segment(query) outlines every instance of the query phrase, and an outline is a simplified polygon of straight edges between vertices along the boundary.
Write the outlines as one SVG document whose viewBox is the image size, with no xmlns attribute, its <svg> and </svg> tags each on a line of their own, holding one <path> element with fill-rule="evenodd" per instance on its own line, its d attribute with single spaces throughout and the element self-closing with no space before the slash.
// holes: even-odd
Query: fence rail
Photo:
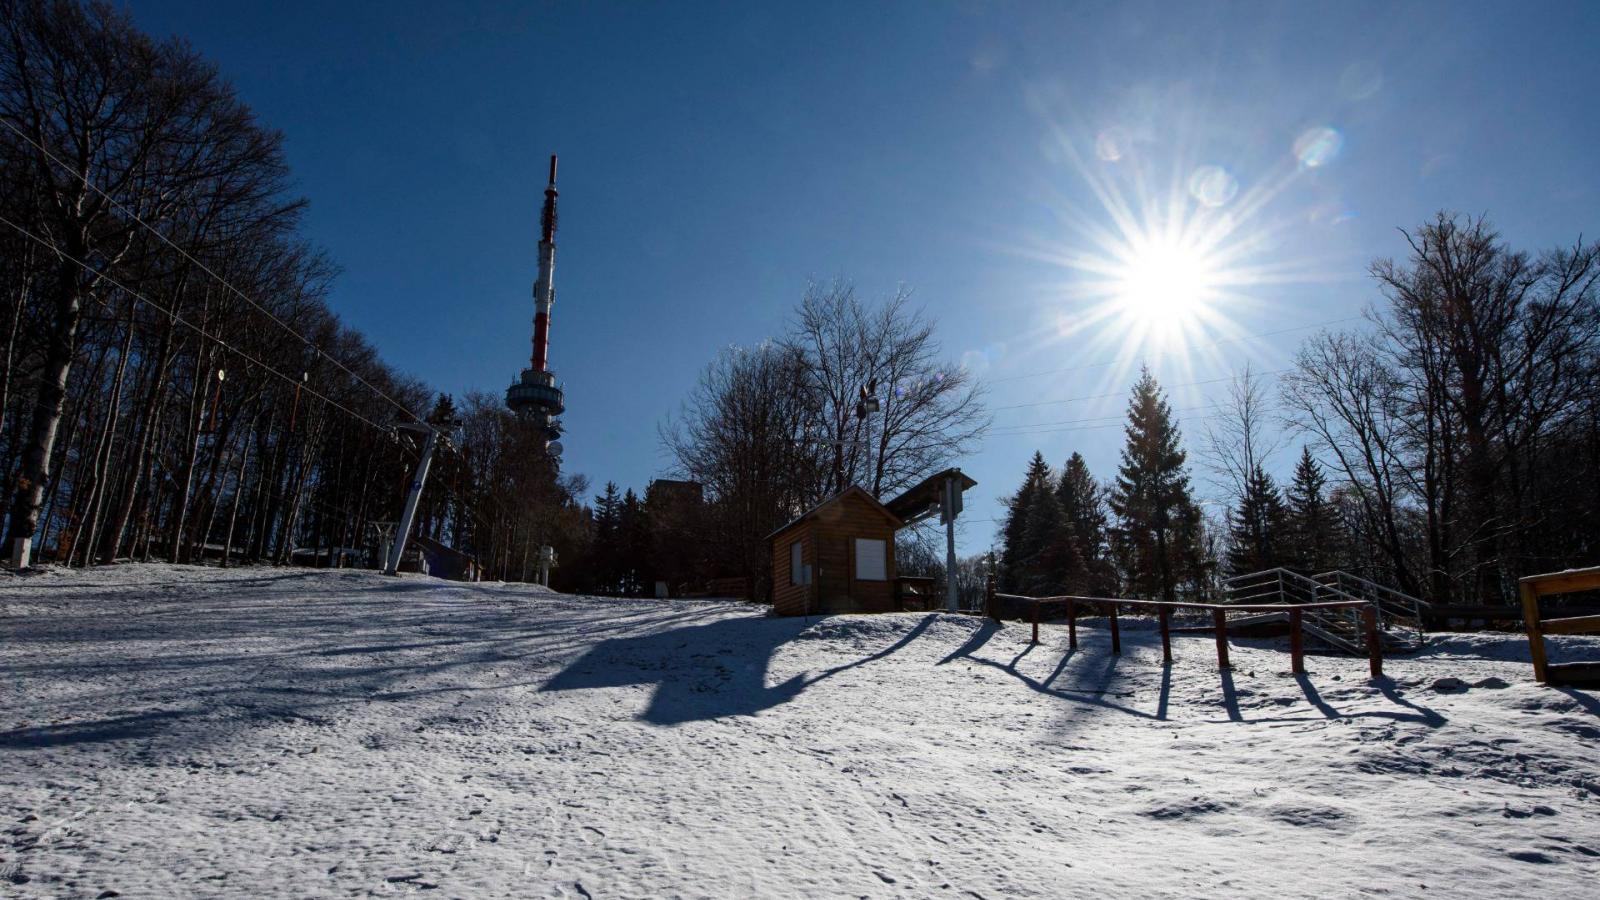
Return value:
<svg viewBox="0 0 1600 900">
<path fill-rule="evenodd" d="M 1172 664 L 1171 617 L 1174 610 L 1188 610 L 1211 613 L 1215 631 L 1219 669 L 1231 669 L 1226 632 L 1227 614 L 1231 612 L 1262 613 L 1287 613 L 1289 619 L 1292 668 L 1295 675 L 1304 674 L 1304 611 L 1349 610 L 1360 615 L 1371 677 L 1382 677 L 1383 645 L 1379 631 L 1376 603 L 1364 600 L 1344 600 L 1301 603 L 1225 604 L 1181 601 L 1162 601 L 1061 595 L 1042 597 L 997 593 L 991 589 L 989 593 L 991 616 L 996 614 L 995 599 L 1031 604 L 1032 642 L 1038 643 L 1041 609 L 1045 603 L 1066 603 L 1069 649 L 1078 647 L 1076 622 L 1078 606 L 1099 606 L 1107 609 L 1112 652 L 1120 655 L 1121 647 L 1118 612 L 1123 607 L 1155 610 L 1159 618 L 1164 664 Z"/>
<path fill-rule="evenodd" d="M 1552 664 L 1548 662 L 1544 637 L 1550 635 L 1600 634 L 1600 614 L 1545 620 L 1540 619 L 1539 601 L 1541 597 L 1600 589 L 1600 566 L 1529 576 L 1519 580 L 1524 622 L 1529 640 L 1530 652 L 1536 680 L 1540 683 L 1554 685 L 1600 685 L 1600 663 L 1568 663 Z"/>
</svg>

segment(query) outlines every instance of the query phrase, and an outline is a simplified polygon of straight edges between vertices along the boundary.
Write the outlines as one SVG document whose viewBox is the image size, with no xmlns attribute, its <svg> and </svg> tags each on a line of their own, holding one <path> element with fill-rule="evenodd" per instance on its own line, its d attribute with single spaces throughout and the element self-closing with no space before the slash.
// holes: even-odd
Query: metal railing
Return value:
<svg viewBox="0 0 1600 900">
<path fill-rule="evenodd" d="M 1397 649 L 1418 649 L 1424 642 L 1424 602 L 1351 574 L 1336 570 L 1311 577 L 1282 567 L 1235 576 L 1222 582 L 1228 605 L 1272 602 L 1304 606 L 1325 601 L 1348 601 L 1368 603 L 1376 610 L 1382 637 Z M 1355 654 L 1363 652 L 1359 621 L 1355 613 L 1347 611 L 1308 612 L 1309 625 L 1317 638 L 1333 646 Z"/>
</svg>

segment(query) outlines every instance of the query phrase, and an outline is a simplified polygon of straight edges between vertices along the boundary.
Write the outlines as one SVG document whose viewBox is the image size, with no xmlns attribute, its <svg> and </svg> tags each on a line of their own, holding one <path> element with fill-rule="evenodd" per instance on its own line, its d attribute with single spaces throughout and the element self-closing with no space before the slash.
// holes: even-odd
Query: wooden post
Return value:
<svg viewBox="0 0 1600 900">
<path fill-rule="evenodd" d="M 1067 603 L 1067 616 L 1069 628 L 1069 649 L 1076 649 L 1078 644 L 1076 630 L 1076 605 L 1074 599 L 1068 598 Z"/>
<path fill-rule="evenodd" d="M 1531 584 L 1524 582 L 1519 585 L 1525 626 L 1529 642 L 1529 649 L 1536 681 L 1542 684 L 1548 684 L 1547 661 L 1543 631 L 1539 613 L 1537 589 Z"/>
<path fill-rule="evenodd" d="M 1170 621 L 1171 609 L 1164 606 L 1160 608 L 1159 616 L 1163 653 L 1163 665 L 1171 665 L 1172 659 L 1170 640 Z"/>
<path fill-rule="evenodd" d="M 995 603 L 996 583 L 991 564 L 991 571 L 986 575 L 985 594 L 985 614 L 989 617 L 997 621 L 999 618 Z"/>
<path fill-rule="evenodd" d="M 1110 604 L 1109 616 L 1112 646 L 1112 652 L 1119 655 L 1121 651 L 1119 626 L 1118 621 L 1118 604 L 1114 602 Z"/>
<path fill-rule="evenodd" d="M 1032 613 L 1032 633 L 1031 644 L 1039 644 L 1039 631 L 1040 609 L 1042 602 L 1034 599 Z"/>
<path fill-rule="evenodd" d="M 1213 612 L 1219 669 L 1231 669 L 1226 633 L 1226 620 L 1224 611 L 1216 608 Z"/>
<path fill-rule="evenodd" d="M 1303 623 L 1303 611 L 1297 608 L 1290 611 L 1290 637 L 1292 664 L 1292 671 L 1296 676 L 1305 674 L 1304 660 Z"/>
<path fill-rule="evenodd" d="M 1362 612 L 1363 625 L 1368 650 L 1370 675 L 1373 679 L 1382 678 L 1382 645 L 1377 626 L 1377 617 L 1375 605 L 1367 605 Z"/>
</svg>

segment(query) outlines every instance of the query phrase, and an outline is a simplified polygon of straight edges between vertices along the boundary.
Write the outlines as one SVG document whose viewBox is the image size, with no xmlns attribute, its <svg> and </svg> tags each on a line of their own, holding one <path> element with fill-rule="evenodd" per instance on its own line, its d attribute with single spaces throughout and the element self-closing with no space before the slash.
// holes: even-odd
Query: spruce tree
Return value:
<svg viewBox="0 0 1600 900">
<path fill-rule="evenodd" d="M 1232 576 L 1278 567 L 1285 562 L 1283 551 L 1287 528 L 1287 517 L 1281 496 L 1271 476 L 1257 463 L 1246 481 L 1240 502 L 1230 513 L 1229 531 L 1228 570 Z"/>
<path fill-rule="evenodd" d="M 1023 591 L 1026 586 L 1025 572 L 1038 547 L 1029 541 L 1028 526 L 1031 511 L 1037 499 L 1050 491 L 1051 472 L 1041 453 L 1036 452 L 1030 463 L 1023 482 L 1015 495 L 1007 501 L 1007 512 L 1002 531 L 1001 588 L 1007 591 Z"/>
<path fill-rule="evenodd" d="M 1307 447 L 1303 447 L 1286 497 L 1287 505 L 1289 545 L 1285 554 L 1293 566 L 1314 571 L 1322 571 L 1335 567 L 1339 556 L 1339 528 L 1336 513 L 1326 493 L 1326 475 Z"/>
<path fill-rule="evenodd" d="M 592 577 L 603 593 L 620 593 L 621 571 L 621 554 L 620 550 L 622 501 L 615 483 L 608 481 L 602 494 L 595 498 Z"/>
<path fill-rule="evenodd" d="M 1059 594 L 1069 589 L 1069 585 L 1082 581 L 1084 564 L 1069 523 L 1053 490 L 1041 483 L 1030 505 L 1024 529 L 1024 558 L 1022 562 L 1021 586 L 1024 592 L 1037 596 Z"/>
<path fill-rule="evenodd" d="M 621 593 L 638 596 L 651 594 L 653 577 L 651 571 L 651 532 L 647 507 L 630 487 L 625 492 L 619 506 L 618 526 L 619 568 L 621 579 Z"/>
<path fill-rule="evenodd" d="M 1081 561 L 1081 575 L 1078 583 L 1066 585 L 1067 591 L 1094 596 L 1107 595 L 1115 591 L 1114 573 L 1108 557 L 1107 526 L 1103 490 L 1094 480 L 1081 454 L 1074 452 L 1067 461 L 1056 489 L 1056 495 Z"/>
<path fill-rule="evenodd" d="M 1117 538 L 1131 591 L 1140 596 L 1175 600 L 1179 583 L 1197 581 L 1195 569 L 1204 555 L 1196 545 L 1200 536 L 1198 512 L 1191 495 L 1185 452 L 1181 449 L 1179 432 L 1173 422 L 1170 407 L 1153 375 L 1145 368 L 1130 397 L 1125 443 L 1118 475 L 1109 499 L 1113 511 L 1118 518 Z"/>
</svg>

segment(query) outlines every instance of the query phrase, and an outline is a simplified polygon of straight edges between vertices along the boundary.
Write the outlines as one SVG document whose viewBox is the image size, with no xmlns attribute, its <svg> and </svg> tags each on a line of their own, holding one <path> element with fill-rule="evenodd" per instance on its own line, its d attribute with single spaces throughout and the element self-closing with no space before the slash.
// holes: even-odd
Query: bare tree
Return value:
<svg viewBox="0 0 1600 900">
<path fill-rule="evenodd" d="M 818 493 L 827 496 L 856 483 L 878 496 L 896 491 L 967 453 L 986 432 L 990 420 L 982 404 L 983 391 L 970 372 L 941 358 L 933 323 L 910 307 L 910 292 L 904 288 L 877 306 L 862 302 L 849 284 L 839 281 L 809 285 L 783 344 L 801 362 L 809 403 L 808 432 L 827 459 L 826 479 Z M 881 410 L 873 416 L 856 415 L 861 389 L 876 390 Z"/>
<path fill-rule="evenodd" d="M 1413 475 L 1403 464 L 1403 403 L 1396 377 L 1384 363 L 1373 341 L 1349 333 L 1323 333 L 1307 341 L 1297 355 L 1296 370 L 1283 378 L 1282 388 L 1285 405 L 1297 414 L 1295 424 L 1308 433 L 1318 447 L 1329 453 L 1370 521 L 1375 523 L 1379 546 L 1387 559 L 1389 572 L 1404 591 L 1419 593 L 1419 584 L 1408 558 L 1399 520 L 1403 494 Z"/>
<path fill-rule="evenodd" d="M 1218 484 L 1235 503 L 1246 497 L 1251 479 L 1258 470 L 1268 468 L 1271 456 L 1283 447 L 1283 438 L 1276 428 L 1278 420 L 1273 414 L 1274 399 L 1265 379 L 1248 365 L 1231 379 L 1216 415 L 1210 418 L 1204 432 L 1205 447 L 1208 452 L 1204 462 Z"/>
</svg>

